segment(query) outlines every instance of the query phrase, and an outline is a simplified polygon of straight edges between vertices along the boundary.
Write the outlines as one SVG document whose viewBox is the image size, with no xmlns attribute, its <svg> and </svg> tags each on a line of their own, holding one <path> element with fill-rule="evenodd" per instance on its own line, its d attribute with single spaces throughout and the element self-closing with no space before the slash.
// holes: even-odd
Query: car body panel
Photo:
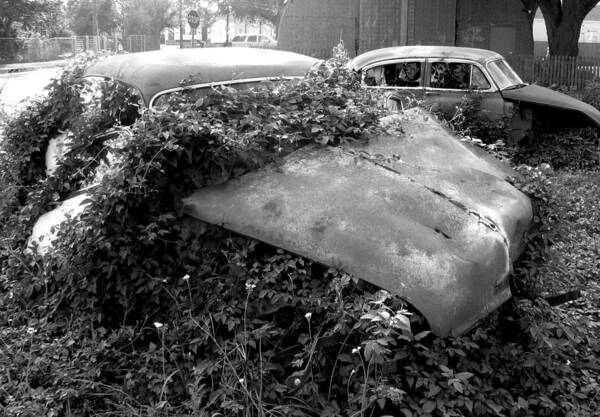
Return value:
<svg viewBox="0 0 600 417">
<path fill-rule="evenodd" d="M 595 124 L 600 126 L 600 112 L 595 107 L 562 93 L 543 87 L 536 85 L 527 85 L 520 88 L 506 90 L 502 90 L 502 94 L 505 99 L 518 103 L 525 103 L 579 112 L 585 115 Z"/>
<path fill-rule="evenodd" d="M 62 202 L 53 210 L 47 212 L 40 216 L 34 225 L 30 236 L 27 245 L 28 250 L 43 254 L 47 253 L 52 246 L 57 234 L 59 228 L 62 223 L 69 219 L 76 219 L 85 209 L 89 202 L 90 194 L 82 190 L 82 191 Z"/>
<path fill-rule="evenodd" d="M 303 77 L 315 65 L 321 61 L 318 59 L 294 53 L 274 50 L 250 48 L 203 48 L 199 49 L 178 49 L 154 51 L 112 56 L 95 63 L 86 71 L 84 76 L 108 77 L 138 89 L 147 107 L 155 95 L 163 91 L 179 87 L 183 80 L 192 80 L 193 84 L 213 83 L 220 84 L 235 80 L 252 79 L 264 77 Z"/>
<path fill-rule="evenodd" d="M 309 146 L 290 155 L 281 162 L 250 173 L 221 185 L 200 189 L 184 200 L 184 212 L 189 215 L 343 270 L 404 298 L 422 313 L 436 334 L 442 336 L 464 332 L 511 296 L 507 279 L 513 261 L 523 248 L 522 243 L 532 220 L 532 207 L 528 198 L 504 180 L 513 171 L 478 154 L 452 136 L 424 111 L 410 110 L 403 117 L 404 135 L 379 137 L 364 145 L 347 145 L 342 148 Z"/>
</svg>

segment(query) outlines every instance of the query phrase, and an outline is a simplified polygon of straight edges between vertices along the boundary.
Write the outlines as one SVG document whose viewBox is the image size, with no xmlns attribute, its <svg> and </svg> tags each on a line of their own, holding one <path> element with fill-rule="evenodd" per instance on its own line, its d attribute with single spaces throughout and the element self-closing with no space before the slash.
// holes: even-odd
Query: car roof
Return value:
<svg viewBox="0 0 600 417">
<path fill-rule="evenodd" d="M 284 51 L 250 48 L 239 48 L 225 47 L 223 48 L 195 48 L 163 50 L 111 56 L 94 64 L 87 69 L 84 76 L 89 77 L 102 77 L 114 79 L 136 88 L 141 94 L 145 104 L 148 105 L 153 96 L 162 91 L 179 87 L 182 80 L 193 79 L 193 84 L 220 83 L 236 80 L 281 77 L 302 77 L 320 60 L 312 57 Z"/>
<path fill-rule="evenodd" d="M 419 46 L 411 46 L 389 47 L 366 52 L 358 56 L 352 60 L 351 65 L 354 70 L 359 70 L 368 65 L 378 62 L 392 59 L 411 58 L 452 58 L 472 60 L 483 64 L 490 60 L 504 58 L 499 54 L 489 50 L 462 47 L 442 46 Z"/>
</svg>

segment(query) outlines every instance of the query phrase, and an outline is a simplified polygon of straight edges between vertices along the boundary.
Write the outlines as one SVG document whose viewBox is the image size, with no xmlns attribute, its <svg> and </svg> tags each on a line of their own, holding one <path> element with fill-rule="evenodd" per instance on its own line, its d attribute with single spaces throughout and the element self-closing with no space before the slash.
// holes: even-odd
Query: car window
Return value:
<svg viewBox="0 0 600 417">
<path fill-rule="evenodd" d="M 123 125 L 132 125 L 139 116 L 140 108 L 143 108 L 143 101 L 139 91 L 125 84 L 115 80 L 92 76 L 81 79 L 80 94 L 85 111 L 89 112 L 102 109 L 111 112 L 118 121 Z"/>
<path fill-rule="evenodd" d="M 168 92 L 159 96 L 153 101 L 152 106 L 153 109 L 164 109 L 173 104 L 180 103 L 193 103 L 203 99 L 208 96 L 209 92 L 214 88 L 233 88 L 237 90 L 262 89 L 269 89 L 281 83 L 282 79 L 270 80 L 264 79 L 255 81 L 216 85 L 205 85 L 195 88 L 191 87 Z"/>
<path fill-rule="evenodd" d="M 247 41 L 250 42 L 257 42 L 257 36 L 255 35 L 250 35 L 249 37 L 248 35 Z"/>
<path fill-rule="evenodd" d="M 476 89 L 481 90 L 490 88 L 490 84 L 483 72 L 476 66 L 471 64 L 456 62 L 439 61 L 431 63 L 431 68 L 429 84 L 431 88 L 448 89 L 461 89 L 459 90 Z"/>
<path fill-rule="evenodd" d="M 486 90 L 490 88 L 491 86 L 485 75 L 483 73 L 478 67 L 472 65 L 471 72 L 471 80 L 470 89 L 477 89 Z"/>
<path fill-rule="evenodd" d="M 523 84 L 523 82 L 513 69 L 509 66 L 507 62 L 503 60 L 497 60 L 487 64 L 488 70 L 498 85 L 501 90 L 512 86 L 519 85 Z"/>
<path fill-rule="evenodd" d="M 416 61 L 393 63 L 370 68 L 363 73 L 363 83 L 368 86 L 403 87 L 417 87 L 421 84 L 422 62 Z"/>
<path fill-rule="evenodd" d="M 245 36 L 241 35 L 236 35 L 232 40 L 232 42 L 243 42 L 245 40 Z"/>
</svg>

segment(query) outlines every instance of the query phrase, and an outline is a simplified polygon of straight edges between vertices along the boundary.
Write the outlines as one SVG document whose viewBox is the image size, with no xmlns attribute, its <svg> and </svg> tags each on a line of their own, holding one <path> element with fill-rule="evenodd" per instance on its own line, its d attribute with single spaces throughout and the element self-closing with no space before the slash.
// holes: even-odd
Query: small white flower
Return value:
<svg viewBox="0 0 600 417">
<path fill-rule="evenodd" d="M 155 322 L 153 323 L 156 329 L 159 329 L 163 327 L 164 325 L 162 323 L 158 322 Z"/>
<path fill-rule="evenodd" d="M 361 349 L 360 345 L 359 347 L 353 348 L 352 350 L 352 354 L 359 354 Z"/>
<path fill-rule="evenodd" d="M 190 275 L 188 274 L 187 274 L 183 276 L 182 279 L 182 280 L 187 281 L 190 279 Z"/>
<path fill-rule="evenodd" d="M 244 384 L 245 380 L 244 378 L 240 378 L 239 381 L 240 384 Z"/>
<path fill-rule="evenodd" d="M 305 318 L 309 321 L 311 320 L 312 314 L 313 313 L 309 312 L 305 314 Z"/>
<path fill-rule="evenodd" d="M 32 327 L 28 327 L 27 329 L 27 333 L 30 335 L 31 335 L 35 334 L 36 330 Z"/>
<path fill-rule="evenodd" d="M 246 282 L 245 286 L 247 291 L 250 292 L 255 288 L 256 288 L 256 284 L 254 283 Z"/>
</svg>

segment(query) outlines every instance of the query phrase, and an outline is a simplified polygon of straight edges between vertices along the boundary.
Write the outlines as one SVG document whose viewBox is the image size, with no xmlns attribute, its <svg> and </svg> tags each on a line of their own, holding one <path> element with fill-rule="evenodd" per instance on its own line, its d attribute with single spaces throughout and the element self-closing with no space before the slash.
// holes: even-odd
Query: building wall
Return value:
<svg viewBox="0 0 600 417">
<path fill-rule="evenodd" d="M 331 56 L 331 51 L 342 39 L 350 54 L 354 55 L 358 47 L 358 21 L 360 0 L 303 0 L 292 2 L 286 9 L 281 21 L 278 39 L 278 45 L 280 49 L 298 52 L 318 57 L 325 58 Z"/>
<path fill-rule="evenodd" d="M 408 44 L 413 45 L 455 45 L 457 0 L 410 0 L 408 14 Z"/>
<path fill-rule="evenodd" d="M 475 47 L 495 50 L 503 54 L 533 54 L 533 42 L 528 16 L 519 0 L 307 0 L 291 2 L 283 16 L 279 32 L 279 48 L 321 57 L 329 56 L 331 49 L 342 39 L 351 55 L 382 47 L 402 45 L 451 45 Z"/>
<path fill-rule="evenodd" d="M 360 7 L 359 32 L 359 52 L 367 51 L 384 47 L 404 45 L 408 44 L 408 20 L 409 0 L 360 0 Z"/>
<path fill-rule="evenodd" d="M 528 21 L 528 17 L 520 0 L 459 0 L 457 6 L 456 27 L 457 25 L 456 45 L 494 50 L 504 55 L 512 54 L 533 54 L 533 42 Z"/>
</svg>

